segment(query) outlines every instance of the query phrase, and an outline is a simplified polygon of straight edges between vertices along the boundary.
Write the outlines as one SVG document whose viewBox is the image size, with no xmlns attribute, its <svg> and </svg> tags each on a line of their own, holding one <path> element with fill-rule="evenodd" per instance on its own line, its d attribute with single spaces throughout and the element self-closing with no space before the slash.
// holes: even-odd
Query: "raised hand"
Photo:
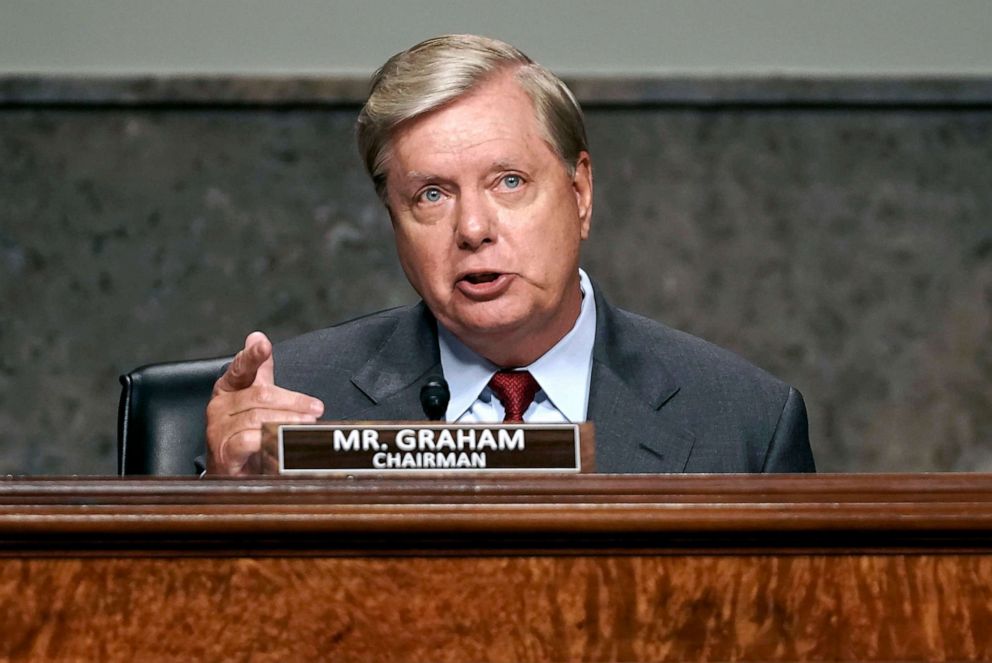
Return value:
<svg viewBox="0 0 992 663">
<path fill-rule="evenodd" d="M 260 472 L 261 425 L 267 422 L 294 423 L 313 423 L 324 412 L 322 401 L 307 395 L 281 388 L 274 384 L 274 366 L 271 341 L 261 332 L 252 332 L 245 340 L 244 348 L 239 351 L 225 373 L 216 382 L 206 413 L 207 473 L 213 475 L 240 475 Z"/>
</svg>

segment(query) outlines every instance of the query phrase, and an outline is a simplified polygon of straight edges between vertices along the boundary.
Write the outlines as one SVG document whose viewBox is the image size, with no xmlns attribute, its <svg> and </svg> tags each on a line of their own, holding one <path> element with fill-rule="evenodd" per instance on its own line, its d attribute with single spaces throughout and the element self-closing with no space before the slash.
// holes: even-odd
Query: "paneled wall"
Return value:
<svg viewBox="0 0 992 663">
<path fill-rule="evenodd" d="M 822 471 L 992 470 L 992 80 L 574 80 L 574 87 L 586 104 L 596 183 L 593 232 L 584 255 L 585 266 L 611 301 L 730 348 L 799 387 L 809 405 L 814 451 Z M 114 473 L 117 374 L 142 363 L 225 354 L 238 349 L 245 333 L 259 327 L 279 339 L 415 298 L 396 263 L 389 224 L 358 162 L 352 129 L 362 85 L 356 81 L 272 79 L 147 79 L 103 80 L 6 77 L 0 88 L 0 473 Z"/>
</svg>

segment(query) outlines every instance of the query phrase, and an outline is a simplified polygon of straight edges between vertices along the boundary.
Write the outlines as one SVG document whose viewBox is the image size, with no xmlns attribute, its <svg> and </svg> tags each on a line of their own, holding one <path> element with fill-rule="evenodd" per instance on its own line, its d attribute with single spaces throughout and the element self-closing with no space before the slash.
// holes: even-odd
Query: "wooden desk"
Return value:
<svg viewBox="0 0 992 663">
<path fill-rule="evenodd" d="M 992 660 L 992 478 L 988 475 L 592 476 L 548 480 L 348 480 L 10 479 L 0 482 L 0 660 L 335 660 L 474 661 L 679 660 Z"/>
</svg>

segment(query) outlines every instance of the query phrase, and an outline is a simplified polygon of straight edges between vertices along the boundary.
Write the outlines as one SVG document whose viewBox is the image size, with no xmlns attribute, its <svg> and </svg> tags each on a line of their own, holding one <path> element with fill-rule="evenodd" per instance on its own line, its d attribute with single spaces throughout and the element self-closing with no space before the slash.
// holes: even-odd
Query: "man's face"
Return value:
<svg viewBox="0 0 992 663">
<path fill-rule="evenodd" d="M 509 74 L 499 76 L 451 104 L 408 123 L 394 134 L 387 172 L 387 198 L 401 263 L 408 278 L 441 323 L 476 352 L 503 366 L 531 363 L 559 340 L 574 325 L 581 303 L 578 274 L 580 242 L 588 237 L 592 194 L 591 167 L 587 153 L 582 153 L 573 177 L 543 138 L 531 100 Z"/>
</svg>

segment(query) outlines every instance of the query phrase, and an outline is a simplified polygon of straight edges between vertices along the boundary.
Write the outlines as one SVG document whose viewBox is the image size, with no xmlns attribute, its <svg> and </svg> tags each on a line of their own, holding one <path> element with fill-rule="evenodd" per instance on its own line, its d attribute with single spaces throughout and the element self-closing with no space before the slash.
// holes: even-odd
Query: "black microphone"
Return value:
<svg viewBox="0 0 992 663">
<path fill-rule="evenodd" d="M 450 392 L 447 382 L 440 376 L 432 376 L 428 380 L 422 387 L 420 393 L 421 404 L 425 414 L 429 420 L 436 421 L 440 421 L 444 419 L 450 398 Z"/>
</svg>

